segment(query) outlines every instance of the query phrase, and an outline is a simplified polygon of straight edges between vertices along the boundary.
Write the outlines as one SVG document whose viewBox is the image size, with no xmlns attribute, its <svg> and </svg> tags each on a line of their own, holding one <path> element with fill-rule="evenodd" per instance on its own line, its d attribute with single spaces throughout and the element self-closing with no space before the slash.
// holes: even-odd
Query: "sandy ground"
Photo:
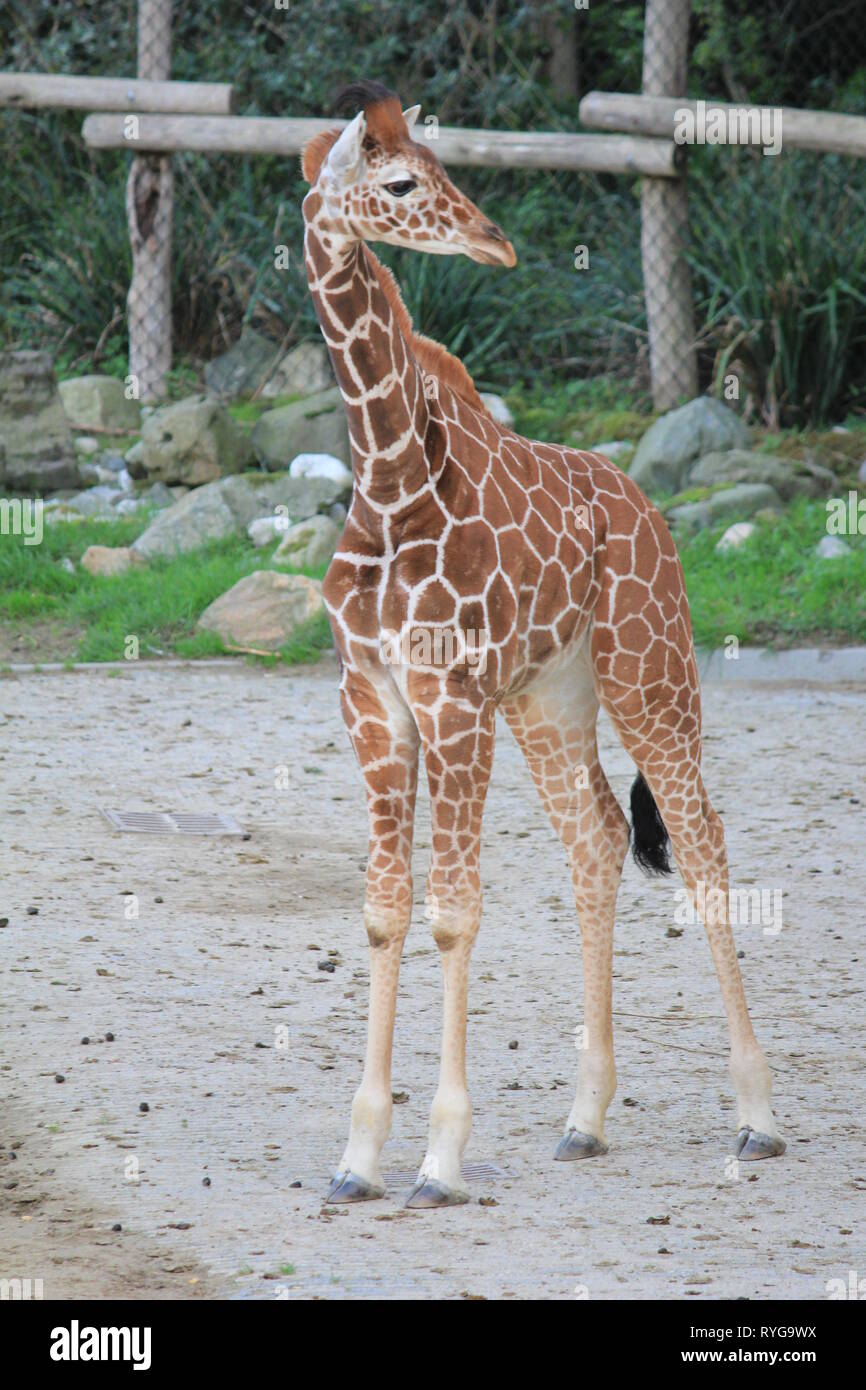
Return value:
<svg viewBox="0 0 866 1390">
<path fill-rule="evenodd" d="M 618 903 L 614 990 L 619 1089 L 608 1116 L 609 1156 L 571 1166 L 550 1161 L 571 1102 L 576 1063 L 572 1030 L 581 1022 L 579 945 L 565 865 L 510 736 L 502 726 L 484 831 L 485 918 L 475 951 L 469 1030 L 470 1085 L 476 1118 L 466 1162 L 495 1165 L 466 1208 L 406 1213 L 400 1205 L 423 1152 L 438 1059 L 441 975 L 420 908 L 430 829 L 423 795 L 416 837 L 416 912 L 401 979 L 393 1085 L 400 1097 L 385 1166 L 392 1179 L 387 1199 L 358 1207 L 322 1208 L 322 1193 L 342 1150 L 364 1042 L 368 951 L 360 920 L 366 823 L 360 780 L 341 725 L 331 659 L 312 670 L 269 672 L 246 667 L 18 675 L 0 681 L 3 896 L 0 1092 L 0 1278 L 42 1278 L 45 1297 L 277 1297 L 824 1298 L 826 1281 L 866 1273 L 866 1153 L 863 1145 L 864 767 L 863 688 L 707 686 L 705 776 L 726 823 L 734 883 L 783 891 L 783 930 L 775 936 L 749 923 L 736 929 L 752 1012 L 775 1073 L 776 1110 L 790 1149 L 781 1161 L 731 1166 L 734 1123 L 721 1004 L 701 927 L 671 937 L 677 885 L 644 881 L 630 863 Z M 249 840 L 117 834 L 100 818 L 99 808 L 228 811 L 250 832 Z M 624 805 L 633 770 L 605 726 L 602 757 Z M 275 768 L 288 766 L 288 790 L 275 790 Z"/>
</svg>

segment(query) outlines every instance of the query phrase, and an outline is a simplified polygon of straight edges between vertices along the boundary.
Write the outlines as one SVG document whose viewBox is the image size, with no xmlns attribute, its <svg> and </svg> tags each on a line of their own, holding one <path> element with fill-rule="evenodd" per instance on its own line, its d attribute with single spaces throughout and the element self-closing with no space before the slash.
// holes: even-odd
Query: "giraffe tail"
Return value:
<svg viewBox="0 0 866 1390">
<path fill-rule="evenodd" d="M 631 789 L 630 800 L 632 819 L 631 828 L 633 858 L 640 868 L 649 875 L 664 875 L 672 873 L 669 838 L 651 791 L 642 774 L 638 773 Z"/>
</svg>

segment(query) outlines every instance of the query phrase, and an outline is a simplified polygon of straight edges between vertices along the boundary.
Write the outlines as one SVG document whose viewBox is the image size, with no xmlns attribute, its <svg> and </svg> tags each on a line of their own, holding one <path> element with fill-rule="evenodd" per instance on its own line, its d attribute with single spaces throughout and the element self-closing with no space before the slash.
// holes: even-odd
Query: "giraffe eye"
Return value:
<svg viewBox="0 0 866 1390">
<path fill-rule="evenodd" d="M 411 179 L 398 181 L 385 185 L 386 189 L 394 196 L 399 198 L 405 196 L 417 187 L 417 182 Z"/>
</svg>

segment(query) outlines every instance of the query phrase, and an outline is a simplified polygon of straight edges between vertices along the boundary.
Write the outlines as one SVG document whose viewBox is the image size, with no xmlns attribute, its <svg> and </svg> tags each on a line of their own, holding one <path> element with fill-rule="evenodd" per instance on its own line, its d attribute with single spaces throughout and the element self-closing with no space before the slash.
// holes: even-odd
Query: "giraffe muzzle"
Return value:
<svg viewBox="0 0 866 1390">
<path fill-rule="evenodd" d="M 517 258 L 513 246 L 499 227 L 491 222 L 485 222 L 475 229 L 469 239 L 467 253 L 472 260 L 482 264 L 501 265 L 511 268 L 516 264 Z"/>
</svg>

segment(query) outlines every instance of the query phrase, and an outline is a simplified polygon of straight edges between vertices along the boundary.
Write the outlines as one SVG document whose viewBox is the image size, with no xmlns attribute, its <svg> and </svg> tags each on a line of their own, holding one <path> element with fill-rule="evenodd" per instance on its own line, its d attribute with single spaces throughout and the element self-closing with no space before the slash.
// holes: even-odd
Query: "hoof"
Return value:
<svg viewBox="0 0 866 1390">
<path fill-rule="evenodd" d="M 608 1146 L 601 1140 L 572 1128 L 567 1130 L 558 1145 L 554 1155 L 555 1161 L 573 1161 L 603 1155 L 608 1152 Z"/>
<path fill-rule="evenodd" d="M 384 1194 L 384 1188 L 373 1184 L 353 1172 L 338 1172 L 334 1177 L 325 1198 L 326 1203 L 334 1204 L 358 1202 L 381 1198 Z"/>
<path fill-rule="evenodd" d="M 469 1193 L 451 1188 L 431 1178 L 419 1178 L 405 1202 L 405 1207 L 412 1209 L 428 1209 L 465 1204 L 470 1200 Z"/>
<path fill-rule="evenodd" d="M 784 1139 L 776 1137 L 744 1127 L 738 1133 L 736 1141 L 736 1155 L 740 1161 L 755 1161 L 780 1155 L 785 1152 L 786 1146 Z"/>
</svg>

